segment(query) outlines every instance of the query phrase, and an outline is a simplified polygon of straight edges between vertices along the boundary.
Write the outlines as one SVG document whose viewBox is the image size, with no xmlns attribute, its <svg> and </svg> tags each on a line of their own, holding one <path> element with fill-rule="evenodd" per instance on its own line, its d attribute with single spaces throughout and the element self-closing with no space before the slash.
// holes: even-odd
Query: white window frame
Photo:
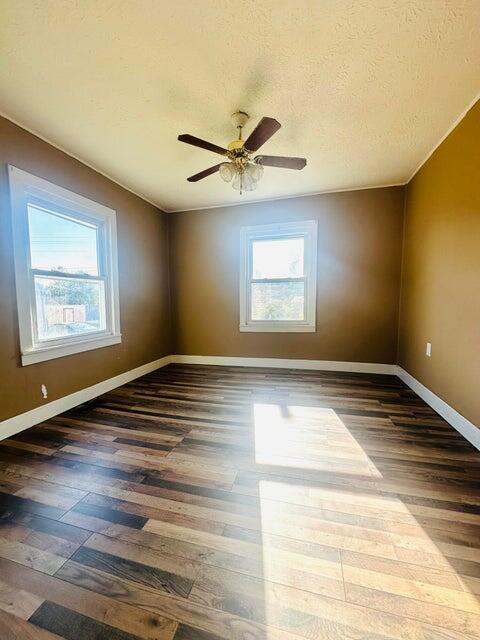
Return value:
<svg viewBox="0 0 480 640">
<path fill-rule="evenodd" d="M 9 165 L 8 169 L 11 201 L 15 274 L 20 344 L 22 366 L 112 345 L 121 342 L 119 303 L 118 268 L 116 229 L 116 211 L 13 166 Z M 54 276 L 68 278 L 103 281 L 105 290 L 105 330 L 51 339 L 38 339 L 36 324 L 36 308 L 34 284 L 34 275 Z M 98 247 L 99 277 L 39 270 L 31 268 L 28 216 L 28 204 L 32 204 L 71 219 L 95 225 L 98 229 Z"/>
<path fill-rule="evenodd" d="M 241 228 L 240 265 L 240 323 L 239 328 L 241 332 L 316 332 L 316 289 L 317 267 L 317 220 L 309 220 L 247 227 Z M 289 281 L 305 281 L 305 312 L 303 321 L 260 321 L 251 319 L 251 298 L 252 282 L 286 282 Z M 302 237 L 304 241 L 304 276 L 296 278 L 282 278 L 256 279 L 252 278 L 252 243 L 257 240 L 277 240 Z"/>
</svg>

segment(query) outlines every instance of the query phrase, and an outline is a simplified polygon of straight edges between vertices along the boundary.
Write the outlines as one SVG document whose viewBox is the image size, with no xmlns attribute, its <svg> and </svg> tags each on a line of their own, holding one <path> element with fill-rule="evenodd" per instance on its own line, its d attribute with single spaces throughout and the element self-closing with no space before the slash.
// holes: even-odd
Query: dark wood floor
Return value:
<svg viewBox="0 0 480 640">
<path fill-rule="evenodd" d="M 0 640 L 132 640 L 142 638 L 153 640 L 294 640 L 300 638 L 334 640 L 455 640 L 480 638 L 480 454 L 395 377 L 357 374 L 171 365 L 110 393 L 84 407 L 66 413 L 0 443 Z"/>
</svg>

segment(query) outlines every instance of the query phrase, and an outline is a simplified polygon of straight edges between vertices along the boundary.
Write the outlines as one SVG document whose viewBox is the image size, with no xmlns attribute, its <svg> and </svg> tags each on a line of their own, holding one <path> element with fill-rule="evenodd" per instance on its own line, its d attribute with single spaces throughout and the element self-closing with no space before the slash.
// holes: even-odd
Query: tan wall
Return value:
<svg viewBox="0 0 480 640">
<path fill-rule="evenodd" d="M 174 320 L 176 328 L 176 352 L 182 354 L 297 358 L 392 363 L 396 360 L 401 253 L 403 221 L 403 188 L 385 188 L 314 196 L 175 214 L 170 214 L 171 283 L 174 293 Z M 239 333 L 239 231 L 242 226 L 275 222 L 318 219 L 319 235 L 317 301 L 317 333 Z"/>
<path fill-rule="evenodd" d="M 90 169 L 8 121 L 0 117 L 0 420 L 25 411 L 161 357 L 172 352 L 168 279 L 168 244 L 167 217 L 152 206 Z M 117 210 L 121 322 L 122 338 L 121 344 L 24 367 L 20 366 L 9 199 L 8 195 L 7 162 Z M 40 387 L 42 383 L 47 385 L 49 396 L 47 401 L 42 401 Z"/>
<path fill-rule="evenodd" d="M 476 425 L 480 425 L 480 101 L 446 139 L 408 185 L 407 190 L 399 349 L 399 362 L 412 375 Z M 432 357 L 425 357 L 426 341 L 432 342 Z"/>
</svg>

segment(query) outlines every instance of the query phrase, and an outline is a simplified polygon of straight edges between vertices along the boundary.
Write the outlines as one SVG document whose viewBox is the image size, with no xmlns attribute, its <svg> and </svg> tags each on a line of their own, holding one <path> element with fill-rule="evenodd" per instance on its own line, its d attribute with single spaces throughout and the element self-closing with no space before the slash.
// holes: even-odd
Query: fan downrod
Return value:
<svg viewBox="0 0 480 640">
<path fill-rule="evenodd" d="M 249 115 L 245 112 L 241 111 L 237 111 L 231 115 L 231 121 L 233 125 L 238 131 L 238 139 L 231 142 L 227 147 L 229 151 L 234 151 L 239 150 L 243 148 L 244 143 L 242 139 L 242 129 L 245 125 L 249 119 Z"/>
</svg>

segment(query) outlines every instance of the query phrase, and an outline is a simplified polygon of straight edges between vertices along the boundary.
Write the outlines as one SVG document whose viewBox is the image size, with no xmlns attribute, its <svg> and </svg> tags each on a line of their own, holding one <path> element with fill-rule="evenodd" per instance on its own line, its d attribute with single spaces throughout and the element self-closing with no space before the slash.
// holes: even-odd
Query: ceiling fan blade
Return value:
<svg viewBox="0 0 480 640">
<path fill-rule="evenodd" d="M 219 146 L 191 135 L 189 134 L 183 134 L 178 136 L 178 140 L 188 144 L 208 150 L 222 155 L 226 155 L 227 150 Z"/>
<path fill-rule="evenodd" d="M 307 162 L 305 158 L 294 157 L 274 156 L 261 155 L 255 157 L 255 162 L 262 165 L 283 168 L 301 170 L 306 166 Z"/>
<path fill-rule="evenodd" d="M 190 182 L 196 182 L 218 171 L 221 163 L 220 163 L 202 171 L 186 179 Z"/>
<path fill-rule="evenodd" d="M 265 142 L 273 136 L 276 131 L 281 128 L 281 124 L 273 118 L 267 117 L 263 117 L 257 126 L 245 142 L 244 145 L 246 149 L 253 152 L 258 150 Z"/>
</svg>

